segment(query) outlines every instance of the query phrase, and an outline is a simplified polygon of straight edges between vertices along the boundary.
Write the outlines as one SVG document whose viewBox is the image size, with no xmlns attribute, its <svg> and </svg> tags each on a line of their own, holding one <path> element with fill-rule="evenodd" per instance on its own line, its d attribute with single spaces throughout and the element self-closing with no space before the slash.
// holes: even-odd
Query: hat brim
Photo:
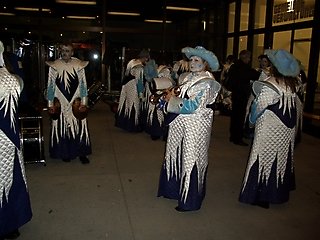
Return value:
<svg viewBox="0 0 320 240">
<path fill-rule="evenodd" d="M 205 60 L 209 65 L 212 71 L 217 71 L 219 68 L 219 63 L 217 58 L 213 52 L 209 51 L 202 47 L 190 48 L 192 47 L 186 47 L 182 49 L 182 53 L 184 53 L 187 57 L 189 59 L 193 56 L 197 56 Z"/>
<path fill-rule="evenodd" d="M 278 71 L 278 72 L 284 76 L 292 77 L 296 77 L 299 75 L 300 71 L 300 67 L 298 62 L 294 56 L 287 51 L 282 49 L 272 50 L 273 49 L 269 49 L 265 50 L 265 53 L 268 57 L 270 61 L 273 65 Z"/>
</svg>

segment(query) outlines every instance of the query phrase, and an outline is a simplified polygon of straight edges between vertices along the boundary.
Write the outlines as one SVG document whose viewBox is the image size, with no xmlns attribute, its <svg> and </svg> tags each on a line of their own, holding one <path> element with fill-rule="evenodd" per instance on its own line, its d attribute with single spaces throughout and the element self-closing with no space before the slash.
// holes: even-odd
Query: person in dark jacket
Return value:
<svg viewBox="0 0 320 240">
<path fill-rule="evenodd" d="M 232 107 L 230 123 L 230 141 L 237 145 L 244 146 L 248 146 L 248 144 L 243 141 L 243 131 L 246 113 L 246 108 L 247 104 L 251 91 L 251 83 L 259 78 L 260 73 L 254 69 L 250 66 L 251 56 L 251 52 L 247 50 L 242 50 L 239 55 L 239 59 L 230 67 L 229 72 L 229 78 L 232 95 Z"/>
</svg>

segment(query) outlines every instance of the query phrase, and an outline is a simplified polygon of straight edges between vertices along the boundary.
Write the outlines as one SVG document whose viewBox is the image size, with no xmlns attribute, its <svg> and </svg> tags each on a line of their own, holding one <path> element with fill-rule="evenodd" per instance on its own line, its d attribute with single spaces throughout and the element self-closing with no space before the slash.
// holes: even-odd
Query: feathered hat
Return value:
<svg viewBox="0 0 320 240">
<path fill-rule="evenodd" d="M 298 62 L 294 56 L 287 51 L 283 49 L 271 50 L 267 49 L 269 50 L 265 50 L 265 53 L 268 57 L 271 63 L 273 64 L 280 74 L 284 75 L 282 76 L 296 77 L 299 75 L 300 71 L 300 67 Z"/>
<path fill-rule="evenodd" d="M 208 50 L 201 46 L 198 46 L 194 48 L 188 47 L 186 47 L 182 49 L 182 53 L 183 53 L 190 59 L 191 56 L 196 56 L 200 57 L 206 61 L 209 65 L 212 71 L 217 71 L 219 68 L 219 62 L 217 58 L 214 53 Z"/>
<path fill-rule="evenodd" d="M 125 75 L 128 76 L 132 68 L 133 68 L 139 65 L 143 66 L 143 65 L 139 59 L 133 59 L 129 61 L 127 65 L 126 72 L 125 70 Z"/>
</svg>

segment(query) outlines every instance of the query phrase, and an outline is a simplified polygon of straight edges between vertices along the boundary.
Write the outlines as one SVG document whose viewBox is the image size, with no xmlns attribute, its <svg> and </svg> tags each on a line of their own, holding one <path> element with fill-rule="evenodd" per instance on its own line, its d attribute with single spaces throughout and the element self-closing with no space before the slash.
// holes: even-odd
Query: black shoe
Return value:
<svg viewBox="0 0 320 240">
<path fill-rule="evenodd" d="M 70 162 L 72 160 L 68 158 L 63 158 L 62 161 L 65 162 Z"/>
<path fill-rule="evenodd" d="M 13 231 L 8 234 L 7 234 L 4 236 L 2 237 L 5 239 L 17 239 L 20 235 L 20 233 L 18 229 L 17 229 Z"/>
<path fill-rule="evenodd" d="M 251 205 L 255 205 L 261 207 L 265 209 L 269 209 L 269 202 L 259 201 L 256 202 Z"/>
<path fill-rule="evenodd" d="M 250 144 L 245 143 L 242 139 L 241 141 L 234 141 L 232 142 L 236 145 L 243 146 L 247 146 Z"/>
<path fill-rule="evenodd" d="M 175 210 L 179 212 L 183 212 L 187 211 L 183 209 L 178 206 L 174 208 L 176 209 Z"/>
<path fill-rule="evenodd" d="M 89 164 L 90 163 L 89 159 L 85 156 L 83 156 L 79 157 L 79 158 L 82 164 Z"/>
<path fill-rule="evenodd" d="M 175 210 L 179 212 L 184 212 L 193 211 L 191 210 L 187 210 L 182 208 L 178 206 L 174 208 L 176 209 Z"/>
</svg>

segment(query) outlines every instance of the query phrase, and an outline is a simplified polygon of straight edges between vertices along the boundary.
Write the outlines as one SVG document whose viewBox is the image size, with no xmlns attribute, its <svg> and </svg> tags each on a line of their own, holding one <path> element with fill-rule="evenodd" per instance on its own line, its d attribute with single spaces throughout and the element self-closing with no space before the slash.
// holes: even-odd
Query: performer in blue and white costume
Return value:
<svg viewBox="0 0 320 240">
<path fill-rule="evenodd" d="M 122 87 L 120 94 L 119 104 L 117 112 L 115 116 L 115 126 L 120 128 L 129 132 L 141 132 L 144 128 L 145 117 L 141 116 L 142 112 L 142 104 L 146 101 L 145 96 L 144 66 L 150 57 L 148 50 L 142 50 L 136 59 L 133 59 L 128 62 Z"/>
<path fill-rule="evenodd" d="M 171 68 L 166 65 L 157 66 L 156 75 L 150 83 L 150 87 L 147 84 L 146 89 L 146 96 L 148 100 L 147 115 L 147 119 L 145 131 L 150 135 L 152 140 L 156 140 L 162 137 L 165 139 L 167 135 L 167 128 L 164 123 L 164 115 L 163 110 L 158 108 L 156 103 L 150 102 L 150 96 L 154 93 L 165 89 L 166 88 L 174 87 L 175 83 L 171 76 Z M 150 92 L 150 88 L 153 89 Z"/>
<path fill-rule="evenodd" d="M 187 47 L 182 50 L 190 60 L 190 73 L 180 80 L 181 93 L 175 97 L 172 90 L 167 94 L 165 99 L 167 102 L 164 107 L 164 111 L 175 116 L 169 125 L 169 130 L 164 161 L 161 172 L 158 192 L 158 196 L 162 196 L 166 198 L 178 200 L 177 211 L 192 211 L 200 209 L 206 190 L 206 178 L 208 163 L 208 150 L 210 142 L 214 111 L 207 106 L 214 103 L 221 87 L 219 83 L 215 80 L 212 73 L 207 70 L 216 71 L 219 67 L 219 61 L 213 53 L 200 46 L 195 48 Z"/>
<path fill-rule="evenodd" d="M 4 46 L 0 40 L 0 149 L 0 222 L 0 240 L 5 238 L 12 239 L 16 238 L 20 235 L 18 228 L 30 221 L 32 217 L 32 213 L 27 185 L 22 151 L 19 136 L 18 101 L 23 87 L 23 83 L 21 78 L 8 72 L 4 64 L 3 57 Z"/>
<path fill-rule="evenodd" d="M 51 129 L 50 144 L 49 150 L 51 158 L 59 158 L 66 162 L 78 157 L 83 164 L 89 163 L 87 156 L 92 153 L 87 120 L 86 118 L 80 119 L 76 118 L 73 111 L 72 106 L 76 100 L 80 98 L 80 111 L 86 111 L 88 103 L 87 95 L 88 96 L 86 77 L 84 68 L 88 65 L 88 61 L 82 61 L 76 58 L 72 57 L 73 53 L 73 48 L 72 44 L 67 43 L 61 45 L 61 58 L 58 59 L 52 62 L 45 62 L 49 67 L 47 94 L 49 112 L 54 111 L 54 99 L 57 98 L 61 106 L 61 113 L 57 119 L 52 119 Z"/>
<path fill-rule="evenodd" d="M 241 202 L 260 206 L 264 208 L 268 208 L 270 203 L 277 204 L 289 201 L 289 192 L 295 188 L 295 180 L 293 154 L 294 152 L 297 117 L 297 110 L 302 106 L 295 92 L 298 74 L 300 70 L 298 63 L 292 54 L 284 50 L 266 50 L 265 52 L 272 64 L 271 69 L 271 76 L 264 81 L 256 81 L 253 85 L 253 90 L 255 98 L 251 107 L 249 118 L 250 123 L 255 126 L 253 143 L 247 166 L 239 199 Z"/>
</svg>

